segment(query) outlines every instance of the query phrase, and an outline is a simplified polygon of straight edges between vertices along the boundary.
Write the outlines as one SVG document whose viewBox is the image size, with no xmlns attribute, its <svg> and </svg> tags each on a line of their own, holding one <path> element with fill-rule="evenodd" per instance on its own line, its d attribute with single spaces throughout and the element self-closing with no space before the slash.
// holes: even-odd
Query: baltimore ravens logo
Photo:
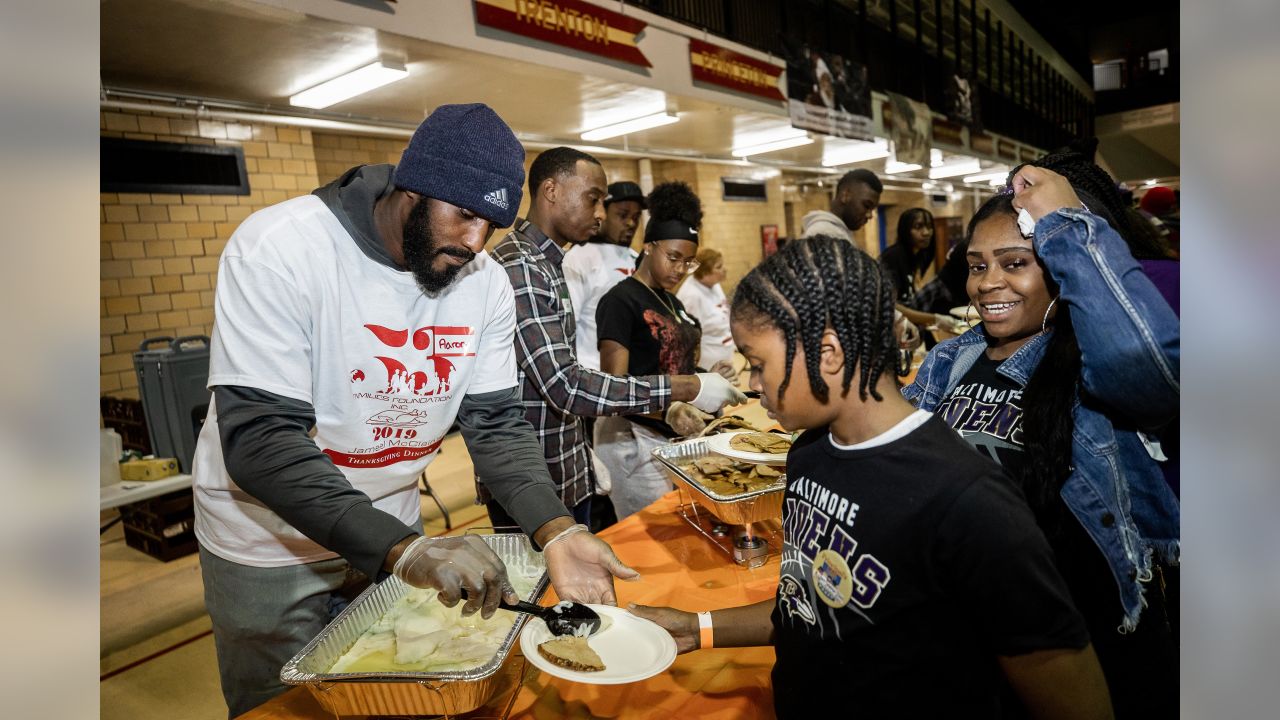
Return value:
<svg viewBox="0 0 1280 720">
<path fill-rule="evenodd" d="M 804 590 L 793 576 L 783 576 L 780 580 L 778 594 L 779 608 L 790 618 L 797 616 L 806 623 L 812 625 L 816 622 L 816 616 L 809 602 L 805 597 Z"/>
</svg>

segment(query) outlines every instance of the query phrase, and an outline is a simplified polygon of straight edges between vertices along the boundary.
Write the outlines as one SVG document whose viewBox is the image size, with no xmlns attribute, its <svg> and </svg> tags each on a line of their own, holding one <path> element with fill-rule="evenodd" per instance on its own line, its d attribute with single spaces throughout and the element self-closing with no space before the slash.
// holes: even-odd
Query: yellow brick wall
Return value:
<svg viewBox="0 0 1280 720">
<path fill-rule="evenodd" d="M 397 164 L 408 140 L 399 138 L 367 137 L 314 132 L 312 137 L 320 186 L 336 179 L 348 170 L 358 165 L 387 163 Z"/>
<path fill-rule="evenodd" d="M 786 221 L 785 236 L 789 238 L 799 238 L 803 231 L 802 219 L 807 213 L 818 210 L 830 211 L 831 189 L 806 185 L 785 193 L 784 198 L 786 205 Z"/>
<path fill-rule="evenodd" d="M 100 135 L 181 143 L 242 146 L 251 190 L 249 196 L 217 195 L 102 193 L 100 199 L 100 393 L 123 397 L 139 397 L 131 356 L 144 338 L 159 336 L 210 335 L 214 318 L 213 297 L 219 256 L 237 225 L 253 211 L 311 191 L 317 184 L 317 167 L 310 130 L 273 125 L 215 121 L 140 112 L 103 111 L 100 115 Z"/>
</svg>

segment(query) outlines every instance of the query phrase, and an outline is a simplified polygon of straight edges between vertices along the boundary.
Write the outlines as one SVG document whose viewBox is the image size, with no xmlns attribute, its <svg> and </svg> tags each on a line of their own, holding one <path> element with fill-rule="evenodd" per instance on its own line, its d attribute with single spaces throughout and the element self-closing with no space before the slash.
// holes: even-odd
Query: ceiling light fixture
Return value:
<svg viewBox="0 0 1280 720">
<path fill-rule="evenodd" d="M 291 96 L 289 102 L 294 106 L 322 109 L 385 85 L 408 76 L 408 70 L 402 65 L 389 60 L 380 60 Z"/>
<path fill-rule="evenodd" d="M 787 138 L 736 148 L 731 151 L 735 157 L 745 157 L 808 145 L 815 141 L 806 134 L 794 137 Z"/>
<path fill-rule="evenodd" d="M 598 141 L 640 131 L 668 125 L 680 121 L 677 113 L 663 111 L 595 128 L 581 133 L 581 139 L 589 141 Z"/>
<path fill-rule="evenodd" d="M 982 169 L 978 159 L 959 156 L 941 165 L 932 167 L 929 172 L 929 176 L 932 180 L 979 173 Z"/>
<path fill-rule="evenodd" d="M 824 142 L 824 156 L 821 164 L 826 167 L 832 167 L 882 158 L 889 156 L 888 140 L 880 138 L 875 138 L 871 141 L 848 144 L 834 143 L 830 140 Z"/>
<path fill-rule="evenodd" d="M 967 176 L 963 178 L 963 182 L 968 183 L 977 183 L 999 181 L 1003 185 L 1008 173 L 1008 168 L 998 167 L 996 168 L 989 168 L 978 174 Z"/>
<path fill-rule="evenodd" d="M 918 164 L 898 162 L 896 159 L 891 158 L 886 161 L 884 171 L 885 174 L 896 174 L 914 171 L 922 169 L 922 166 Z"/>
</svg>

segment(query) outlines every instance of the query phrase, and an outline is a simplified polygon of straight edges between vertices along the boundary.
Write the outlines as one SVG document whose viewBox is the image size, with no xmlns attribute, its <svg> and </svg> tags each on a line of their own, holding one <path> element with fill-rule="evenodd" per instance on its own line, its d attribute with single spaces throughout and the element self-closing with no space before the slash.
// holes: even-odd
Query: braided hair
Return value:
<svg viewBox="0 0 1280 720">
<path fill-rule="evenodd" d="M 1135 259 L 1164 259 L 1169 257 L 1168 248 L 1158 234 L 1142 216 L 1133 211 L 1111 175 L 1093 162 L 1098 142 L 1095 137 L 1084 140 L 1078 140 L 1029 163 L 1033 166 L 1048 169 L 1065 177 L 1091 211 L 1100 216 L 1123 238 Z"/>
<path fill-rule="evenodd" d="M 788 387 L 797 346 L 803 347 L 811 392 L 822 402 L 828 401 L 829 389 L 820 372 L 822 334 L 829 328 L 835 332 L 845 353 L 842 395 L 850 389 L 855 366 L 859 369 L 858 396 L 865 401 L 868 393 L 877 400 L 884 400 L 875 387 L 886 368 L 893 368 L 896 346 L 893 329 L 894 288 L 877 261 L 845 239 L 820 234 L 788 242 L 784 247 L 747 274 L 735 289 L 731 310 L 735 320 L 772 326 L 783 332 L 786 346 L 785 375 L 778 391 L 780 398 Z"/>
</svg>

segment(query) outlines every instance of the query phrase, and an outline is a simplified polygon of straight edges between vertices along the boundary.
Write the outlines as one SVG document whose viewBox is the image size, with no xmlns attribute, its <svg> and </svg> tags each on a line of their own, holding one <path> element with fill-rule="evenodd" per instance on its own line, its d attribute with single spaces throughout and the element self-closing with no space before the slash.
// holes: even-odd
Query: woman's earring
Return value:
<svg viewBox="0 0 1280 720">
<path fill-rule="evenodd" d="M 978 315 L 978 313 L 971 299 L 971 301 L 967 307 L 965 318 L 965 321 L 970 323 L 975 322 L 970 319 Z"/>
<path fill-rule="evenodd" d="M 1047 332 L 1047 320 L 1052 309 L 1056 302 L 1058 298 L 1056 297 L 1051 300 L 1049 305 L 1046 310 L 1044 317 L 1042 321 L 1042 333 Z"/>
</svg>

